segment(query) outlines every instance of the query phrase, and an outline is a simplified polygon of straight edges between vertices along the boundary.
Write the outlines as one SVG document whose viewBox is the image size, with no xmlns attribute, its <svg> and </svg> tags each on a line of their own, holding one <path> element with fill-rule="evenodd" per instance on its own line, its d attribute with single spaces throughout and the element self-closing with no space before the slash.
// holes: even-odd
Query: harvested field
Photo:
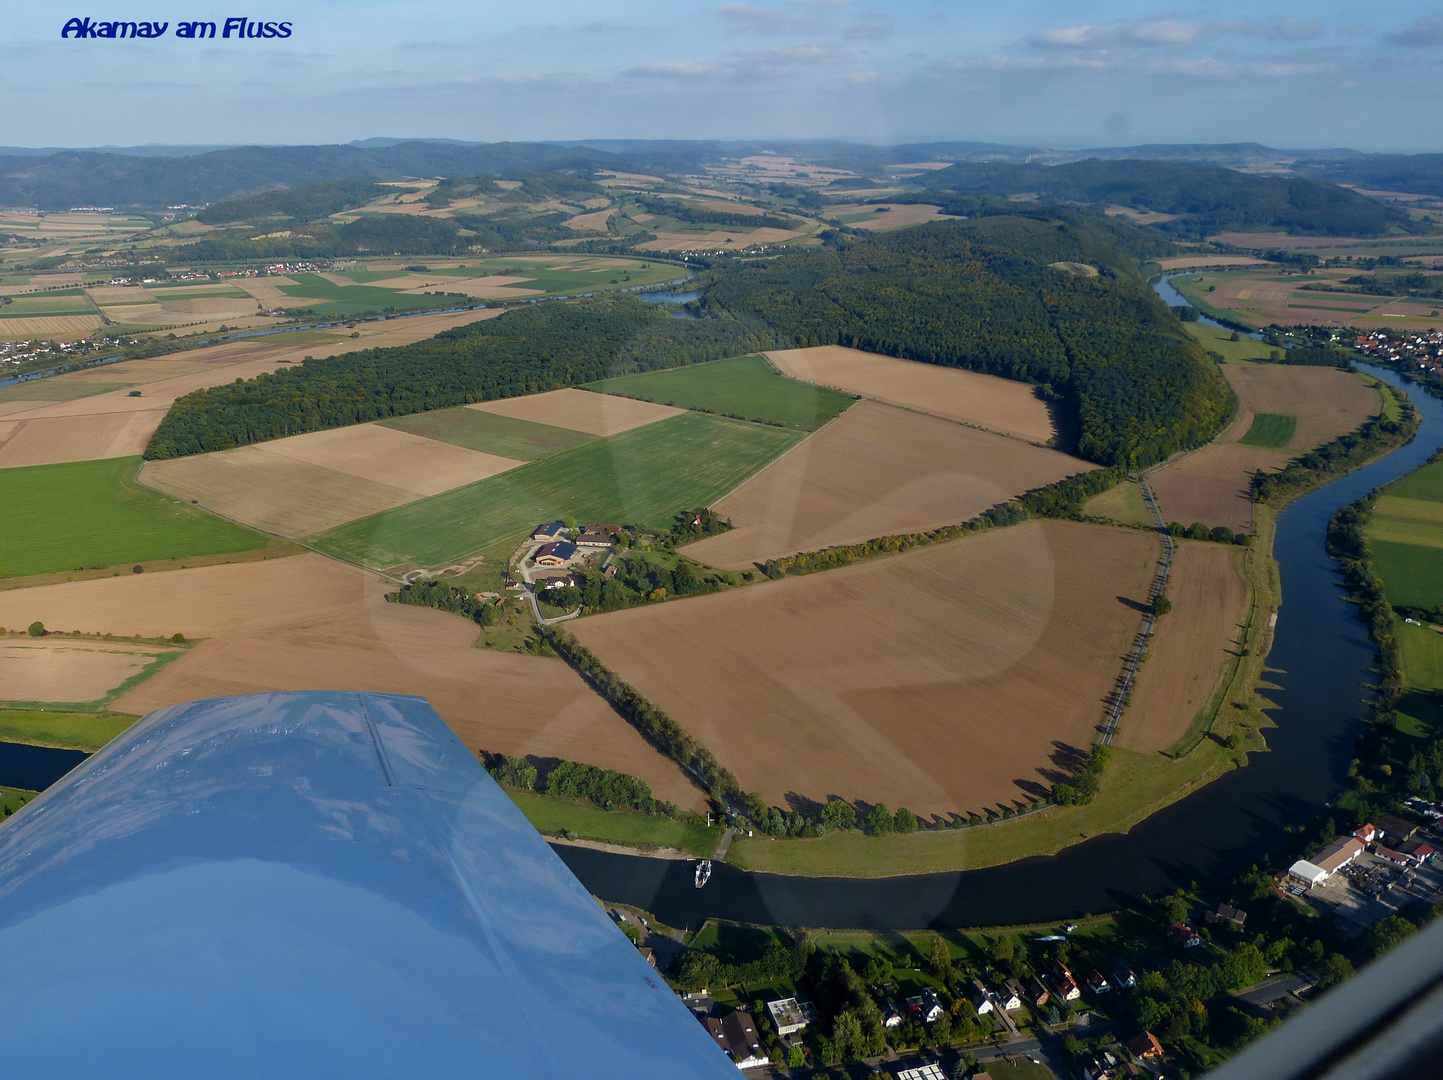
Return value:
<svg viewBox="0 0 1443 1080">
<path fill-rule="evenodd" d="M 0 338 L 15 339 L 41 338 L 62 339 L 76 339 L 88 336 L 102 325 L 101 316 L 97 314 L 83 315 L 40 316 L 0 319 Z"/>
<path fill-rule="evenodd" d="M 684 553 L 722 569 L 745 570 L 770 558 L 897 533 L 920 531 L 965 520 L 1020 493 L 1098 467 L 1075 458 L 929 416 L 924 416 L 865 400 L 747 481 L 713 508 L 732 521 L 735 529 L 688 546 Z"/>
<path fill-rule="evenodd" d="M 486 453 L 519 460 L 533 460 L 584 444 L 595 438 L 587 433 L 532 422 L 463 406 L 457 406 L 379 421 L 382 425 Z"/>
<path fill-rule="evenodd" d="M 140 454 L 173 400 L 195 390 L 250 378 L 288 363 L 299 363 L 306 355 L 329 356 L 362 348 L 406 344 L 482 318 L 493 317 L 500 311 L 482 311 L 389 320 L 364 325 L 359 340 L 341 334 L 319 341 L 309 338 L 303 341 L 252 339 L 233 341 L 175 354 L 170 358 L 123 362 L 90 371 L 57 376 L 35 385 L 67 386 L 102 379 L 110 383 L 141 384 L 141 396 L 133 397 L 128 388 L 73 400 L 37 401 L 4 412 L 7 420 L 26 420 L 26 429 L 15 434 L 0 451 L 0 467 Z"/>
<path fill-rule="evenodd" d="M 85 703 L 100 700 L 127 681 L 142 674 L 159 658 L 175 654 L 179 650 L 143 644 L 52 638 L 32 639 L 0 638 L 0 701 L 48 703 Z"/>
<path fill-rule="evenodd" d="M 594 232 L 603 233 L 607 232 L 609 219 L 616 212 L 614 208 L 607 207 L 590 213 L 576 215 L 566 221 L 567 227 L 582 232 Z"/>
<path fill-rule="evenodd" d="M 35 465 L 140 455 L 167 410 L 152 410 L 102 413 L 83 417 L 57 417 L 19 418 L 15 429 L 0 449 L 0 469 Z"/>
<path fill-rule="evenodd" d="M 1198 267 L 1235 266 L 1269 266 L 1266 260 L 1248 256 L 1219 255 L 1215 253 L 1200 252 L 1193 255 L 1184 255 L 1160 258 L 1156 260 L 1162 271 L 1168 271 Z"/>
<path fill-rule="evenodd" d="M 620 433 L 680 414 L 683 410 L 668 406 L 570 388 L 528 396 L 491 401 L 468 406 L 473 409 L 604 437 Z"/>
<path fill-rule="evenodd" d="M 1188 525 L 1198 521 L 1210 527 L 1227 526 L 1236 531 L 1249 531 L 1253 527 L 1249 474 L 1256 469 L 1273 470 L 1287 463 L 1293 455 L 1287 452 L 1225 442 L 1220 439 L 1147 476 L 1164 519 Z"/>
<path fill-rule="evenodd" d="M 1158 620 L 1147 659 L 1142 666 L 1116 738 L 1117 745 L 1143 752 L 1161 752 L 1184 736 L 1195 716 L 1207 706 L 1247 618 L 1248 590 L 1240 567 L 1245 552 L 1233 546 L 1184 540 L 1178 542 L 1169 580 L 1168 594 L 1174 610 Z"/>
<path fill-rule="evenodd" d="M 738 248 L 756 245 L 780 244 L 799 237 L 803 234 L 799 231 L 774 228 L 761 228 L 750 230 L 738 228 L 730 230 L 721 229 L 703 233 L 677 233 L 657 231 L 657 239 L 637 245 L 636 251 L 681 251 L 711 248 Z"/>
<path fill-rule="evenodd" d="M 1148 533 L 1059 521 L 1035 521 L 812 576 L 582 619 L 569 629 L 603 661 L 700 739 L 737 775 L 743 787 L 778 805 L 837 796 L 908 807 L 922 814 L 964 813 L 1031 798 L 1084 759 L 1125 651 L 1142 617 L 1133 605 L 1145 597 L 1159 545 Z"/>
<path fill-rule="evenodd" d="M 1032 385 L 978 373 L 903 360 L 839 346 L 819 347 L 765 353 L 784 375 L 865 397 L 1044 444 L 1056 437 L 1056 430 L 1046 405 L 1035 394 Z"/>
<path fill-rule="evenodd" d="M 151 303 L 156 299 L 141 286 L 91 286 L 86 291 L 91 298 L 99 306 Z"/>
<path fill-rule="evenodd" d="M 894 204 L 864 205 L 850 207 L 844 206 L 829 208 L 830 215 L 845 224 L 872 231 L 883 231 L 941 220 L 956 220 L 956 218 L 942 213 L 939 206 L 924 203 L 910 204 Z"/>
<path fill-rule="evenodd" d="M 502 299 L 541 295 L 548 291 L 543 288 L 532 288 L 516 285 L 511 283 L 528 279 L 497 275 L 488 277 L 476 277 L 448 278 L 434 285 L 449 293 L 460 293 L 476 299 Z M 408 293 L 417 292 L 417 287 L 413 287 Z"/>
<path fill-rule="evenodd" d="M 317 555 L 308 554 L 270 561 L 59 584 L 0 593 L 0 625 L 24 625 L 37 618 L 51 625 L 153 637 L 178 632 L 205 640 L 113 706 L 135 714 L 206 696 L 326 688 L 425 695 L 469 747 L 496 752 L 566 758 L 629 772 L 650 782 L 658 796 L 695 809 L 703 806 L 703 795 L 623 721 L 560 660 L 473 649 L 477 629 L 465 619 L 433 610 L 384 602 L 387 586 L 373 575 Z"/>
<path fill-rule="evenodd" d="M 1274 470 L 1298 454 L 1353 430 L 1382 409 L 1378 391 L 1354 375 L 1336 369 L 1266 364 L 1225 364 L 1221 370 L 1239 396 L 1240 412 L 1232 424 L 1212 443 L 1148 475 L 1165 519 L 1188 525 L 1194 522 L 1246 531 L 1252 528 L 1249 474 L 1258 469 Z M 1260 413 L 1292 417 L 1296 422 L 1285 448 L 1243 444 Z"/>
<path fill-rule="evenodd" d="M 506 471 L 521 463 L 376 424 L 364 424 L 287 438 L 221 452 L 146 463 L 141 476 L 142 483 L 198 504 L 220 515 L 278 535 L 298 538 Z"/>
</svg>

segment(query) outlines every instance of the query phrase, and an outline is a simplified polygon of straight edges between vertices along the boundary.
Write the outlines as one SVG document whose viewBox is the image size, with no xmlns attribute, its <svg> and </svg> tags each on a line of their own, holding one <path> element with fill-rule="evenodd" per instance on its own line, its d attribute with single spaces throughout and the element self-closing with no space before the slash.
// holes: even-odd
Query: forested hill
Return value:
<svg viewBox="0 0 1443 1080">
<path fill-rule="evenodd" d="M 552 390 L 629 372 L 672 367 L 775 347 L 777 341 L 722 313 L 696 319 L 673 319 L 665 308 L 625 294 L 572 302 L 555 302 L 518 307 L 499 317 L 451 330 L 417 343 L 315 359 L 243 382 L 197 391 L 176 401 L 146 448 L 146 458 L 172 458 L 455 405 Z"/>
<path fill-rule="evenodd" d="M 920 181 L 924 189 L 976 196 L 1005 197 L 1024 195 L 1104 206 L 1112 204 L 1177 216 L 1175 220 L 1158 226 L 1179 236 L 1200 237 L 1226 231 L 1277 229 L 1300 235 L 1380 235 L 1393 230 L 1414 231 L 1419 227 L 1404 212 L 1340 186 L 1314 179 L 1251 175 L 1217 165 L 1154 161 L 1094 159 L 1057 166 L 997 163 L 960 163 L 935 172 Z"/>
<path fill-rule="evenodd" d="M 268 220 L 308 222 L 363 205 L 382 196 L 395 193 L 395 189 L 372 183 L 350 180 L 328 180 L 293 188 L 266 191 L 252 195 L 224 200 L 210 205 L 196 215 L 197 220 L 209 224 L 246 221 L 259 222 Z"/>
<path fill-rule="evenodd" d="M 1219 372 L 1167 308 L 1115 252 L 1104 262 L 1098 239 L 1080 225 L 995 216 L 976 223 L 930 225 L 857 240 L 835 250 L 799 252 L 720 271 L 705 298 L 707 305 L 758 318 L 802 345 L 840 344 L 899 357 L 1035 382 L 1072 412 L 1079 434 L 1078 455 L 1106 465 L 1144 466 L 1213 437 L 1231 414 L 1233 396 Z M 1091 278 L 1048 266 L 1049 262 L 1100 262 L 1101 274 Z"/>
</svg>

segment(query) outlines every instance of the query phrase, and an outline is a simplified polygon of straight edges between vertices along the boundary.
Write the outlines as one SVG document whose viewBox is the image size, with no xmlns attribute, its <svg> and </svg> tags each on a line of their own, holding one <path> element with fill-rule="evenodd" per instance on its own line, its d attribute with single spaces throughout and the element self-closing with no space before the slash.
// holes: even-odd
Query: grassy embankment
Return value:
<svg viewBox="0 0 1443 1080">
<path fill-rule="evenodd" d="M 691 825 L 671 819 L 626 811 L 608 811 L 594 806 L 507 788 L 506 793 L 538 831 L 544 834 L 620 845 L 645 851 L 667 848 L 699 857 L 710 857 L 724 831 L 720 826 Z"/>
<path fill-rule="evenodd" d="M 0 530 L 0 577 L 15 578 L 84 571 L 132 572 L 133 566 L 195 559 L 257 553 L 272 546 L 272 539 L 222 520 L 178 500 L 137 485 L 133 480 L 141 459 L 130 457 L 0 469 L 0 507 L 4 508 L 4 528 Z"/>
<path fill-rule="evenodd" d="M 58 709 L 22 709 L 0 708 L 0 741 L 14 742 L 40 746 L 96 751 L 130 727 L 140 718 L 131 714 L 100 711 L 70 711 Z"/>
</svg>

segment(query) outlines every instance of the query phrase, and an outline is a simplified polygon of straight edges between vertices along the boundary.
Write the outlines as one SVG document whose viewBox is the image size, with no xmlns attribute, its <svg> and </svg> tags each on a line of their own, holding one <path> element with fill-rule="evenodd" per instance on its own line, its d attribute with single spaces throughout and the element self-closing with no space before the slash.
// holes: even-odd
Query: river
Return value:
<svg viewBox="0 0 1443 1080">
<path fill-rule="evenodd" d="M 564 846 L 557 851 L 590 891 L 608 900 L 635 904 L 674 926 L 695 926 L 705 917 L 824 928 L 917 929 L 1056 921 L 1111 910 L 1151 895 L 1244 868 L 1280 844 L 1288 827 L 1305 824 L 1342 791 L 1355 742 L 1368 714 L 1365 689 L 1375 655 L 1365 627 L 1344 599 L 1340 574 L 1323 549 L 1327 523 L 1335 509 L 1418 467 L 1443 443 L 1443 405 L 1418 388 L 1410 395 L 1423 416 L 1414 442 L 1297 500 L 1279 516 L 1276 544 L 1284 598 L 1269 659 L 1278 689 L 1267 692 L 1276 727 L 1267 732 L 1270 752 L 1251 755 L 1249 763 L 1147 819 L 1127 834 L 1094 838 L 1053 855 L 975 871 L 871 880 L 801 878 L 744 872 L 719 864 L 705 889 L 693 887 L 691 865 Z M 1359 365 L 1397 387 L 1403 383 L 1391 370 Z"/>
</svg>

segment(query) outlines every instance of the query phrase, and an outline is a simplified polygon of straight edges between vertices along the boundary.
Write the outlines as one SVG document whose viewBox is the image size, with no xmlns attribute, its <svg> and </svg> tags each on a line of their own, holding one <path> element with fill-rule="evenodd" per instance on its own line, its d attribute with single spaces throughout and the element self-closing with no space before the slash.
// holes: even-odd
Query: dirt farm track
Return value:
<svg viewBox="0 0 1443 1080">
<path fill-rule="evenodd" d="M 1089 747 L 1127 644 L 1136 631 L 1159 546 L 1149 533 L 1057 521 L 1035 521 L 908 553 L 810 576 L 578 620 L 568 628 L 605 663 L 697 736 L 737 775 L 743 787 L 774 803 L 821 802 L 831 795 L 912 808 L 917 814 L 970 813 L 1034 795 L 1078 765 Z"/>
</svg>

